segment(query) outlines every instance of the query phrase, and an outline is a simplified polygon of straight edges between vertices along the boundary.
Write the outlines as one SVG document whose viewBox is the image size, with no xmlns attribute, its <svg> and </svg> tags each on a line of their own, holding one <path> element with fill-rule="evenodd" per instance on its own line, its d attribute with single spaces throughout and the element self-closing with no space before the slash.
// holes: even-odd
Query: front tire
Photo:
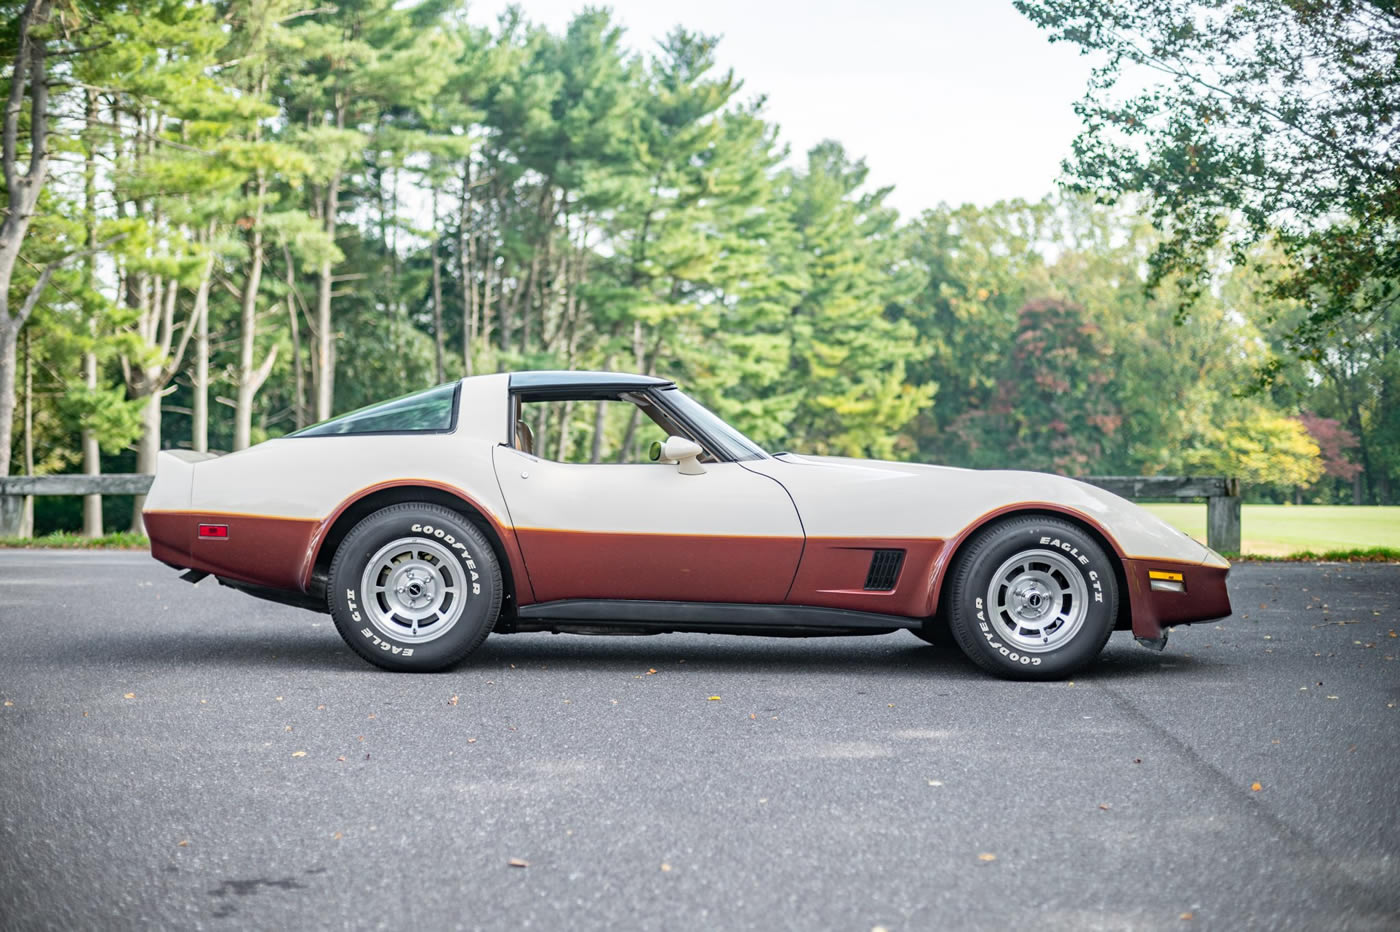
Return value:
<svg viewBox="0 0 1400 932">
<path fill-rule="evenodd" d="M 501 573 L 493 551 L 482 532 L 459 513 L 437 505 L 410 503 L 391 506 L 369 515 L 355 526 L 338 547 L 329 570 L 327 594 L 329 609 L 340 635 L 355 652 L 374 665 L 394 671 L 427 672 L 445 669 L 462 660 L 486 638 L 499 615 L 503 592 Z"/>
<path fill-rule="evenodd" d="M 910 630 L 914 635 L 925 642 L 941 649 L 960 649 L 948 621 L 940 616 L 924 620 L 922 627 Z"/>
<path fill-rule="evenodd" d="M 1092 663 L 1102 651 L 1117 619 L 1118 593 L 1112 560 L 1092 537 L 1080 527 L 1062 519 L 1035 515 L 1005 520 L 980 531 L 959 558 L 948 587 L 950 628 L 960 647 L 974 663 L 997 675 L 1013 679 L 1044 680 L 1064 678 Z"/>
</svg>

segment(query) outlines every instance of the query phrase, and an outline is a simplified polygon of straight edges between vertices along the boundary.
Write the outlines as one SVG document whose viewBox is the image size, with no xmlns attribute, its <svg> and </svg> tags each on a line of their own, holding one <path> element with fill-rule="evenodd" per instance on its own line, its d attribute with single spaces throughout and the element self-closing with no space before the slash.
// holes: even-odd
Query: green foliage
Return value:
<svg viewBox="0 0 1400 932">
<path fill-rule="evenodd" d="M 1392 4 L 1349 0 L 1251 0 L 1017 0 L 1015 6 L 1057 41 L 1072 42 L 1100 59 L 1078 110 L 1085 122 L 1067 166 L 1074 189 L 1109 201 L 1133 192 L 1145 195 L 1154 220 L 1169 233 L 1152 251 L 1150 285 L 1178 285 L 1184 309 L 1208 292 L 1218 245 L 1227 244 L 1235 265 L 1249 264 L 1252 245 L 1276 241 L 1287 260 L 1272 293 L 1306 306 L 1282 339 L 1290 353 L 1304 359 L 1319 360 L 1334 342 L 1334 330 L 1355 316 L 1368 317 L 1400 302 L 1400 199 L 1396 193 L 1400 136 L 1400 18 Z M 1266 383 L 1278 374 L 1279 360 L 1261 370 Z"/>
<path fill-rule="evenodd" d="M 1102 461 L 1105 443 L 1113 437 L 1124 419 L 1109 384 L 1114 378 L 1113 350 L 1102 331 L 1075 305 L 1053 299 L 1028 302 L 1020 310 L 1009 354 L 998 368 L 997 392 L 986 409 L 970 412 L 953 428 L 965 437 L 969 450 L 989 466 L 1010 461 L 1027 468 L 1084 476 Z"/>
<path fill-rule="evenodd" d="M 1248 484 L 1274 484 L 1286 486 L 1307 486 L 1322 476 L 1323 468 L 1319 448 L 1299 422 L 1258 405 L 1250 405 L 1235 418 L 1218 424 L 1203 424 L 1194 441 L 1184 452 L 1183 461 L 1188 470 L 1203 474 L 1226 474 L 1236 476 Z"/>
<path fill-rule="evenodd" d="M 585 10 L 559 33 L 532 24 L 514 7 L 490 30 L 469 25 L 458 0 L 357 0 L 317 5 L 278 0 L 112 2 L 87 26 L 99 40 L 58 67 L 55 181 L 44 194 L 11 291 L 22 295 L 44 265 L 104 241 L 98 257 L 59 268 L 33 322 L 35 438 L 41 472 L 77 467 L 79 430 L 96 430 L 107 469 L 135 469 L 132 445 L 189 446 L 195 438 L 195 365 L 198 295 L 208 295 L 209 447 L 227 451 L 239 432 L 255 442 L 310 423 L 318 382 L 319 301 L 330 304 L 334 411 L 345 411 L 464 374 L 519 368 L 609 368 L 669 375 L 768 448 L 1083 473 L 1219 472 L 1246 477 L 1260 496 L 1387 500 L 1400 475 L 1400 332 L 1377 266 L 1346 287 L 1300 292 L 1296 283 L 1327 257 L 1293 235 L 1212 234 L 1227 162 L 1202 161 L 1202 199 L 1170 200 L 1162 136 L 1116 163 L 1138 186 L 1090 183 L 1110 150 L 1080 148 L 1081 185 L 1100 195 L 1142 190 L 1113 208 L 1079 196 L 977 207 L 940 205 L 913 219 L 899 218 L 859 157 L 830 141 L 790 160 L 760 99 L 745 99 L 741 77 L 716 66 L 717 38 L 678 28 L 641 55 L 606 10 Z M 540 442 L 576 461 L 635 455 L 647 439 L 628 414 L 605 414 L 600 448 L 583 448 L 598 415 L 596 405 L 561 406 L 538 427 Z M 1242 398 L 1255 372 L 1298 352 L 1300 336 L 1341 294 L 1367 312 L 1335 316 L 1304 366 L 1281 369 L 1270 393 Z M 1328 455 L 1355 466 L 1316 482 L 1320 460 L 1293 417 L 1305 409 L 1355 435 L 1358 446 Z M 146 398 L 161 392 L 159 436 L 138 438 Z M 82 378 L 85 353 L 95 353 L 97 389 Z M 1175 299 L 1178 284 L 1195 298 L 1184 318 Z M 1217 272 L 1216 288 L 1200 288 L 1199 269 Z M 1372 229 L 1348 233 L 1355 256 Z"/>
</svg>

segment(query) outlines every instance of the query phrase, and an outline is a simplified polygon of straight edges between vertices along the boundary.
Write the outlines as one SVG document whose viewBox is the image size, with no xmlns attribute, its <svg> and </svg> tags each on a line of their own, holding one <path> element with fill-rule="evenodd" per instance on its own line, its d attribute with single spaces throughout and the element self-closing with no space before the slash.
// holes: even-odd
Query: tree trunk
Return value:
<svg viewBox="0 0 1400 932">
<path fill-rule="evenodd" d="M 333 410 L 335 364 L 331 321 L 332 313 L 331 301 L 333 284 L 331 263 L 328 258 L 323 260 L 318 271 L 317 296 L 317 310 L 316 359 L 313 368 L 317 378 L 316 421 L 329 419 Z M 321 218 L 324 230 L 333 244 L 335 240 L 338 222 L 338 195 L 342 172 L 334 171 L 327 184 L 321 209 Z M 336 125 L 339 130 L 345 127 L 346 103 L 337 94 L 336 105 Z"/>
<path fill-rule="evenodd" d="M 23 455 L 24 475 L 34 476 L 33 421 L 33 381 L 31 351 L 31 335 L 29 331 L 24 331 L 24 381 L 25 389 L 23 413 Z M 34 536 L 34 495 L 25 495 L 23 503 L 19 536 L 25 538 Z"/>
<path fill-rule="evenodd" d="M 209 293 L 211 284 L 214 258 L 211 250 L 197 289 L 193 315 L 197 329 L 195 363 L 193 378 L 192 431 L 192 449 L 199 452 L 208 452 L 208 440 L 209 407 L 208 403 L 210 342 L 209 331 Z M 212 251 L 213 228 L 211 223 L 209 233 L 209 246 Z"/>
<path fill-rule="evenodd" d="M 472 247 L 473 237 L 470 231 L 470 178 L 470 158 L 464 160 L 462 196 L 460 206 L 458 236 L 458 257 L 463 298 L 463 374 L 470 377 L 473 373 L 471 356 L 476 334 L 475 285 L 472 269 Z"/>
<path fill-rule="evenodd" d="M 266 181 L 260 169 L 256 186 L 256 205 L 249 235 L 249 265 L 242 293 L 240 358 L 236 389 L 235 424 L 232 449 L 236 451 L 245 449 L 251 444 L 251 423 L 254 398 L 270 370 L 270 362 L 275 356 L 275 346 L 263 364 L 255 368 L 257 317 L 257 305 L 264 260 L 262 221 L 262 203 L 266 193 Z"/>
<path fill-rule="evenodd" d="M 297 430 L 307 426 L 307 412 L 304 363 L 297 304 L 296 278 L 295 265 L 289 247 L 283 244 L 283 253 L 286 267 L 285 280 L 287 291 L 286 301 L 289 318 L 290 333 L 292 341 L 294 386 L 294 422 Z"/>
<path fill-rule="evenodd" d="M 0 477 L 9 475 L 14 414 L 16 407 L 16 392 L 17 340 L 19 328 L 16 324 L 0 319 Z"/>
<path fill-rule="evenodd" d="M 87 246 L 94 247 L 96 238 L 96 171 L 95 148 L 90 136 L 85 142 L 84 179 L 84 221 Z M 102 496 L 97 494 L 83 496 L 83 536 L 91 538 L 100 537 L 103 532 Z M 81 431 L 81 447 L 85 475 L 98 475 L 101 471 L 99 443 L 95 430 L 85 426 Z M 94 348 L 85 353 L 83 362 L 85 386 L 92 393 L 98 388 L 98 359 Z M 96 89 L 88 88 L 85 99 L 85 126 L 90 134 L 98 122 L 98 99 Z M 96 287 L 96 254 L 85 259 L 83 279 L 85 288 L 91 293 Z M 95 348 L 99 332 L 97 314 L 89 322 L 89 336 Z"/>
<path fill-rule="evenodd" d="M 329 260 L 323 260 L 318 270 L 317 293 L 316 376 L 317 374 L 315 421 L 327 420 L 332 414 L 334 372 L 331 357 L 332 350 L 331 317 L 331 264 Z"/>
<path fill-rule="evenodd" d="M 84 495 L 83 508 L 83 536 L 88 537 L 100 537 L 104 531 L 103 521 L 102 498 L 100 494 Z M 81 443 L 85 475 L 97 475 L 101 474 L 100 451 L 96 431 L 86 427 L 81 433 Z M 90 390 L 96 390 L 98 382 L 98 372 L 97 357 L 95 353 L 89 352 L 84 355 L 84 373 L 86 387 Z"/>
<path fill-rule="evenodd" d="M 14 55 L 3 122 L 3 152 L 0 156 L 7 202 L 0 225 L 0 477 L 9 474 L 15 401 L 16 347 L 19 332 L 48 280 L 43 274 L 18 313 L 12 315 L 9 300 L 14 269 L 47 174 L 49 114 L 45 35 L 52 7 L 52 0 L 29 0 L 18 15 L 17 32 L 12 35 Z M 18 137 L 26 92 L 30 102 L 30 155 L 26 173 L 18 172 Z M 32 33 L 37 30 L 42 35 L 37 40 Z"/>
<path fill-rule="evenodd" d="M 435 182 L 431 193 L 432 213 L 431 268 L 435 355 L 435 384 L 441 384 L 445 381 L 444 364 L 444 346 L 442 300 L 442 288 L 440 242 L 438 235 L 440 221 L 438 208 L 439 196 L 439 185 Z"/>
<path fill-rule="evenodd" d="M 317 297 L 316 372 L 317 376 L 316 421 L 327 420 L 332 414 L 334 392 L 334 368 L 331 318 L 332 314 L 331 295 L 333 286 L 331 261 L 327 258 L 322 260 L 318 270 Z M 333 241 L 335 236 L 339 177 L 338 171 L 328 183 L 323 206 L 323 228 Z"/>
<path fill-rule="evenodd" d="M 558 444 L 557 462 L 567 462 L 571 436 L 570 424 L 573 410 L 575 403 L 572 399 L 563 403 L 560 424 L 560 434 Z"/>
<path fill-rule="evenodd" d="M 136 468 L 137 474 L 154 474 L 161 441 L 161 406 L 162 392 L 158 389 L 148 395 L 142 414 L 143 428 L 138 446 Z M 130 527 L 132 533 L 143 534 L 145 529 L 142 513 L 146 496 L 143 494 L 135 496 Z M 159 379 L 159 373 L 147 371 L 148 380 Z"/>
</svg>

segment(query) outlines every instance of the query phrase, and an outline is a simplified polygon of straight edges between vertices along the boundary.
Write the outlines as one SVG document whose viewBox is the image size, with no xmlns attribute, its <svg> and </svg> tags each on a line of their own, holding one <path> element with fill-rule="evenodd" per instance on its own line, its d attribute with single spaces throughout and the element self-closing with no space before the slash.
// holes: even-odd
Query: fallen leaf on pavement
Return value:
<svg viewBox="0 0 1400 932">
<path fill-rule="evenodd" d="M 454 695 L 448 700 L 448 704 L 455 707 L 458 703 L 458 695 Z"/>
<path fill-rule="evenodd" d="M 1256 792 L 1261 791 L 1263 787 L 1261 783 L 1256 781 L 1251 784 L 1250 790 Z"/>
<path fill-rule="evenodd" d="M 978 855 L 978 859 L 983 862 L 992 862 L 996 860 L 997 856 L 991 853 L 982 853 Z"/>
<path fill-rule="evenodd" d="M 474 738 L 468 738 L 467 741 L 468 744 L 476 743 L 478 739 L 473 737 Z"/>
<path fill-rule="evenodd" d="M 1107 811 L 1111 809 L 1111 804 L 1099 804 L 1098 807 L 1101 810 Z"/>
<path fill-rule="evenodd" d="M 177 843 L 177 847 L 189 847 L 189 840 L 182 840 Z"/>
<path fill-rule="evenodd" d="M 335 832 L 332 836 L 332 840 L 340 840 L 344 837 L 342 832 Z"/>
<path fill-rule="evenodd" d="M 307 752 L 304 750 L 300 750 L 293 752 L 291 756 L 295 758 L 299 758 L 307 756 Z"/>
<path fill-rule="evenodd" d="M 663 862 L 660 866 L 660 870 L 663 872 L 670 872 L 672 869 L 671 864 Z"/>
<path fill-rule="evenodd" d="M 338 756 L 337 758 L 337 762 L 345 762 L 346 758 L 343 756 Z"/>
<path fill-rule="evenodd" d="M 513 857 L 509 859 L 508 863 L 510 867 L 524 868 L 529 866 L 529 862 L 523 859 Z"/>
<path fill-rule="evenodd" d="M 136 694 L 129 692 L 124 694 L 123 698 L 128 699 L 134 699 Z"/>
<path fill-rule="evenodd" d="M 708 697 L 708 701 L 719 701 L 722 697 L 716 695 Z"/>
<path fill-rule="evenodd" d="M 658 671 L 654 668 L 650 668 L 646 671 L 646 675 L 655 675 Z"/>
<path fill-rule="evenodd" d="M 1194 914 L 1190 912 L 1185 912 L 1180 914 L 1180 919 L 1188 921 L 1194 919 Z"/>
</svg>

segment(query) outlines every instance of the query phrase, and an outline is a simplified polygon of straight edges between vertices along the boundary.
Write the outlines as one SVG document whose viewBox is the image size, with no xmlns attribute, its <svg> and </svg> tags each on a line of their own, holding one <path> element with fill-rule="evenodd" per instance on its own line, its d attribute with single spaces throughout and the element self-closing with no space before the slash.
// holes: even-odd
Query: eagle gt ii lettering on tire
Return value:
<svg viewBox="0 0 1400 932">
<path fill-rule="evenodd" d="M 1022 679 L 1053 679 L 1065 677 L 1090 664 L 1101 651 L 1117 619 L 1118 593 L 1112 559 L 1087 532 L 1063 519 L 1037 515 L 1002 520 L 979 531 L 960 554 L 950 576 L 947 589 L 949 626 L 963 652 L 980 667 L 1001 676 Z"/>
<path fill-rule="evenodd" d="M 348 645 L 367 661 L 389 670 L 423 672 L 443 669 L 460 661 L 487 637 L 499 614 L 504 588 L 495 554 L 482 532 L 459 513 L 438 505 L 411 503 L 387 507 L 366 517 L 355 526 L 338 547 L 329 571 L 328 604 L 338 630 Z"/>
</svg>

